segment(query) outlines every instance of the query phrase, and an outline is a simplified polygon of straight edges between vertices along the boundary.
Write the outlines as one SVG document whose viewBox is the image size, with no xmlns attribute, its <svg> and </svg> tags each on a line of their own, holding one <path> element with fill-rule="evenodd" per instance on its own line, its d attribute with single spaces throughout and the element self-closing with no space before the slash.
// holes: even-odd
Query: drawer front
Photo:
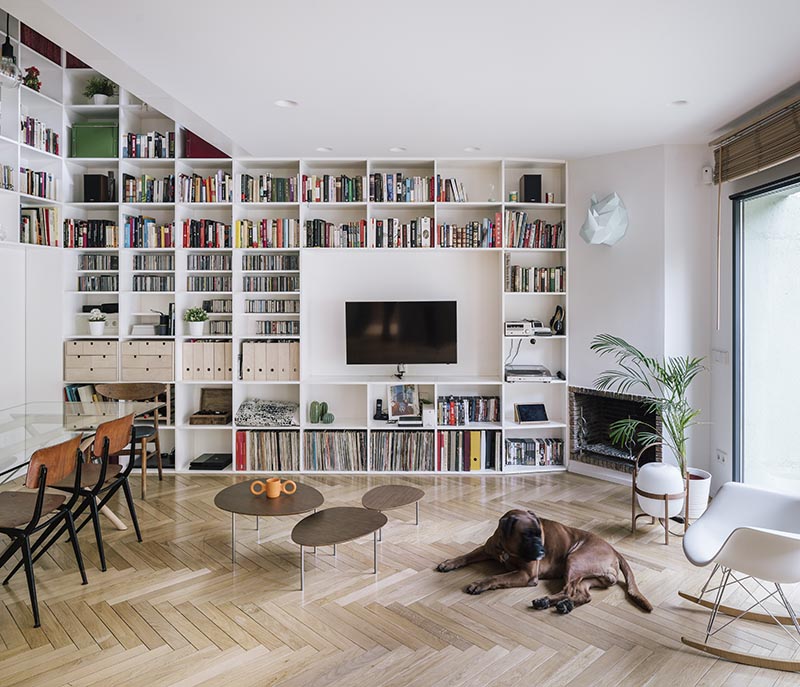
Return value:
<svg viewBox="0 0 800 687">
<path fill-rule="evenodd" d="M 101 367 L 106 368 L 116 368 L 118 358 L 114 355 L 69 355 L 65 357 L 65 369 Z"/>
<path fill-rule="evenodd" d="M 135 355 L 139 353 L 139 341 L 132 341 L 128 340 L 121 343 L 121 353 L 123 357 L 129 355 Z"/>
<path fill-rule="evenodd" d="M 154 340 L 142 340 L 137 342 L 138 344 L 138 353 L 141 355 L 165 355 L 172 356 L 174 352 L 174 342 L 170 341 Z"/>
<path fill-rule="evenodd" d="M 64 377 L 66 382 L 85 382 L 100 381 L 113 382 L 118 381 L 118 374 L 116 366 L 112 368 L 98 367 L 74 367 L 66 370 Z"/>
<path fill-rule="evenodd" d="M 123 354 L 122 359 L 122 369 L 155 367 L 164 368 L 173 368 L 173 355 L 145 355 L 141 354 L 135 355 L 127 355 Z"/>
<path fill-rule="evenodd" d="M 64 342 L 64 350 L 66 355 L 104 355 L 117 356 L 118 352 L 118 342 L 110 340 L 72 340 Z"/>
<path fill-rule="evenodd" d="M 172 380 L 173 376 L 173 369 L 170 367 L 147 367 L 143 368 L 123 368 L 122 373 L 122 381 L 155 381 L 168 382 Z"/>
</svg>

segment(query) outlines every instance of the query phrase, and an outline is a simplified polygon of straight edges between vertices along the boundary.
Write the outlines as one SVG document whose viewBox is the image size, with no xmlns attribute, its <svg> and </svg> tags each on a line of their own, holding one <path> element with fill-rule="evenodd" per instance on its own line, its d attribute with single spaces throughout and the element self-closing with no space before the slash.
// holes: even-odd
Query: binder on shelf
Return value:
<svg viewBox="0 0 800 687">
<path fill-rule="evenodd" d="M 470 431 L 470 458 L 469 469 L 472 471 L 481 470 L 481 450 L 482 444 L 480 431 Z"/>
<path fill-rule="evenodd" d="M 194 377 L 193 354 L 194 350 L 193 345 L 189 342 L 184 342 L 182 349 L 183 380 L 188 381 L 192 381 Z"/>
<path fill-rule="evenodd" d="M 255 378 L 255 355 L 254 342 L 244 341 L 242 344 L 242 377 L 243 381 L 253 381 Z"/>
<path fill-rule="evenodd" d="M 213 345 L 213 354 L 214 364 L 213 377 L 215 381 L 222 381 L 228 379 L 226 372 L 225 348 L 227 347 L 225 342 L 215 342 Z"/>
<path fill-rule="evenodd" d="M 255 379 L 271 381 L 277 378 L 270 375 L 269 366 L 269 360 L 271 349 L 265 343 L 257 342 L 253 344 L 255 348 L 254 362 L 255 366 Z"/>
<path fill-rule="evenodd" d="M 203 363 L 201 380 L 213 381 L 215 379 L 214 374 L 214 358 L 215 342 L 203 342 L 197 345 L 202 346 L 203 356 Z"/>
</svg>

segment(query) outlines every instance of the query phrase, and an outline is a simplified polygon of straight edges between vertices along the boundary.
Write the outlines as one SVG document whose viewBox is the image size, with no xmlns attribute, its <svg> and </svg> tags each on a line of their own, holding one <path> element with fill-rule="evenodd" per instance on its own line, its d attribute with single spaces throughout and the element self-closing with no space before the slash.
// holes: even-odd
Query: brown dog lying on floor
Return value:
<svg viewBox="0 0 800 687">
<path fill-rule="evenodd" d="M 501 518 L 497 529 L 484 545 L 463 556 L 443 561 L 436 569 L 442 573 L 484 560 L 500 560 L 511 572 L 486 578 L 470 584 L 465 591 L 473 595 L 497 588 L 536 586 L 539 579 L 565 578 L 565 585 L 560 593 L 535 599 L 530 605 L 536 609 L 546 609 L 553 605 L 558 612 L 564 614 L 591 600 L 590 588 L 608 588 L 618 582 L 620 569 L 625 578 L 628 598 L 645 612 L 652 612 L 652 606 L 638 589 L 631 569 L 624 557 L 605 541 L 594 534 L 549 520 L 538 518 L 531 510 L 510 510 Z"/>
</svg>

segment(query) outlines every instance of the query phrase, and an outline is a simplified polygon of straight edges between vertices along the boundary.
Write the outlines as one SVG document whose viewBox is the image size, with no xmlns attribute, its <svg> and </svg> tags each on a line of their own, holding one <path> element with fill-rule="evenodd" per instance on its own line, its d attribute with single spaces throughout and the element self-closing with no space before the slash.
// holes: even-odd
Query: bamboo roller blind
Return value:
<svg viewBox="0 0 800 687">
<path fill-rule="evenodd" d="M 796 100 L 776 109 L 756 120 L 749 122 L 735 131 L 713 141 L 709 145 L 714 148 L 714 184 L 729 181 L 763 170 L 800 155 L 800 101 Z"/>
</svg>

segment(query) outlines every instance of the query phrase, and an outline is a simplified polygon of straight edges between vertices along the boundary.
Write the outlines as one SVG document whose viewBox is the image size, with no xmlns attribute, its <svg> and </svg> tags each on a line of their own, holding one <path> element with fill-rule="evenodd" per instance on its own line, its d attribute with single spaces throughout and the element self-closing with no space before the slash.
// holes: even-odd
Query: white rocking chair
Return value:
<svg viewBox="0 0 800 687">
<path fill-rule="evenodd" d="M 777 624 L 800 646 L 800 623 L 780 585 L 800 582 L 800 498 L 732 482 L 723 485 L 705 513 L 687 529 L 683 542 L 683 549 L 690 562 L 701 567 L 715 564 L 698 597 L 679 592 L 681 597 L 712 610 L 703 643 L 682 637 L 680 641 L 693 648 L 737 663 L 788 671 L 800 671 L 800 660 L 785 660 L 726 650 L 708 644 L 709 638 L 738 619 Z M 736 583 L 745 590 L 753 601 L 749 608 L 742 610 L 721 604 L 725 591 L 730 583 Z M 763 604 L 773 597 L 784 606 L 788 615 L 776 615 Z M 743 583 L 752 579 L 757 592 L 766 594 L 761 600 Z M 714 630 L 718 613 L 733 617 Z M 718 570 L 722 574 L 718 586 L 708 587 Z M 704 594 L 716 592 L 714 601 L 703 599 Z M 798 637 L 784 626 L 794 626 Z M 753 612 L 755 607 L 762 609 L 765 613 Z"/>
</svg>

